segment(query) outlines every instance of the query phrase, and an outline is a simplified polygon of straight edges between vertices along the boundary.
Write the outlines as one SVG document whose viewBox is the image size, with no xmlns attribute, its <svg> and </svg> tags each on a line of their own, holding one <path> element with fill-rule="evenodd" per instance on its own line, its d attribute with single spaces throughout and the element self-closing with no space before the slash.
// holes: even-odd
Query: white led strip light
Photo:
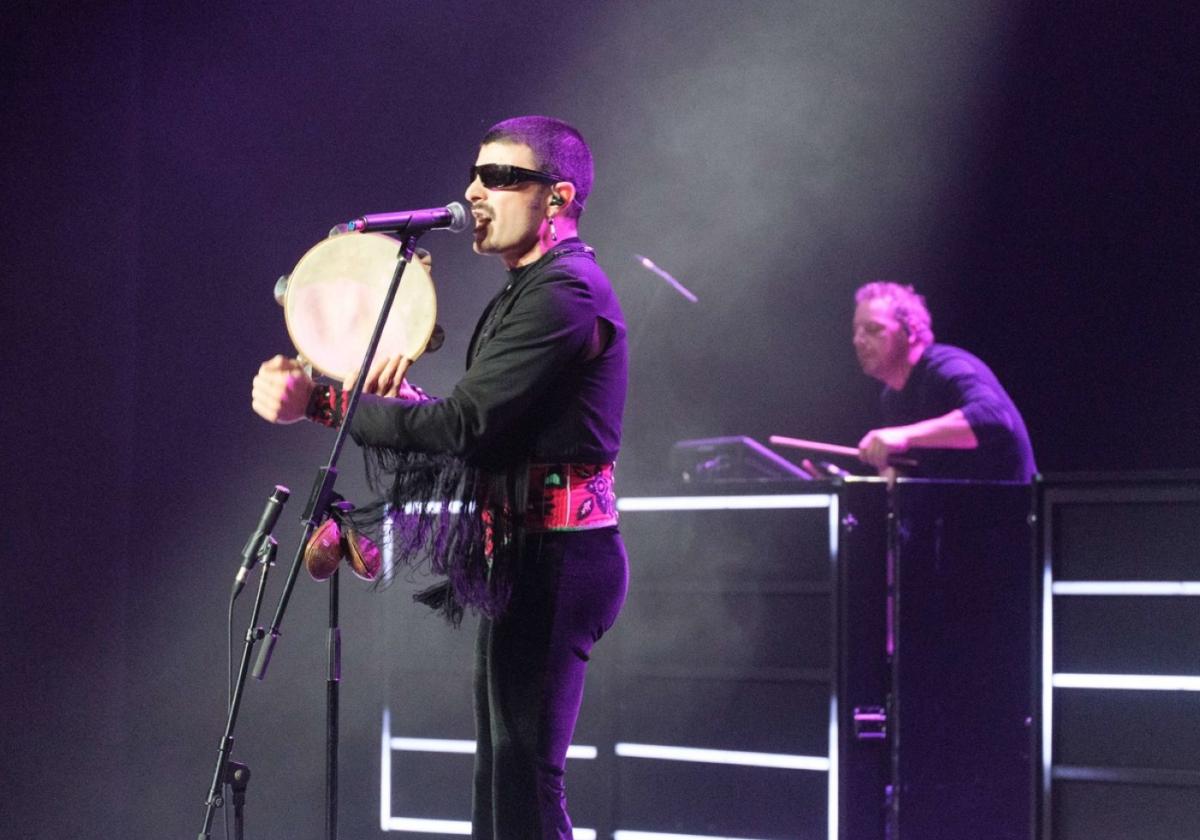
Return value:
<svg viewBox="0 0 1200 840">
<path fill-rule="evenodd" d="M 462 821 L 427 819 L 394 817 L 390 819 L 387 825 L 382 827 L 383 831 L 403 832 L 469 836 L 471 832 L 471 821 Z M 580 828 L 573 828 L 573 835 L 576 840 L 596 840 L 596 833 L 594 829 Z"/>
<path fill-rule="evenodd" d="M 619 830 L 613 833 L 614 840 L 754 840 L 756 838 L 734 837 L 654 832 Z"/>
<path fill-rule="evenodd" d="M 839 699 L 837 681 L 833 682 L 829 697 L 828 763 L 827 804 L 827 838 L 836 838 L 840 837 L 839 816 L 840 805 L 839 800 L 840 793 L 838 784 L 839 770 Z M 840 499 L 839 495 L 829 495 L 828 519 L 830 578 L 835 582 L 839 577 L 840 536 L 841 518 L 839 505 Z M 836 616 L 838 608 L 834 600 L 834 615 Z"/>
<path fill-rule="evenodd" d="M 1054 673 L 1053 684 L 1055 688 L 1146 690 L 1171 691 L 1200 691 L 1200 676 L 1159 675 L 1092 674 L 1082 673 Z"/>
<path fill-rule="evenodd" d="M 644 497 L 619 498 L 617 503 L 618 511 L 625 512 L 691 511 L 710 510 L 759 510 L 782 509 L 821 509 L 830 507 L 836 497 L 829 494 L 787 494 L 783 495 L 714 496 Z"/>
<path fill-rule="evenodd" d="M 827 772 L 830 768 L 830 760 L 826 757 L 723 750 L 632 743 L 616 743 L 615 748 L 617 756 L 650 759 L 785 769 L 794 769 Z"/>
<path fill-rule="evenodd" d="M 477 743 L 472 740 L 460 740 L 402 737 L 391 737 L 390 742 L 391 750 L 398 751 L 436 753 L 466 754 L 474 755 Z M 567 758 L 575 759 L 592 760 L 597 759 L 598 751 L 596 747 L 584 745 L 572 745 L 568 747 Z"/>
<path fill-rule="evenodd" d="M 1075 596 L 1200 596 L 1200 581 L 1059 581 L 1052 584 L 1053 595 Z"/>
</svg>

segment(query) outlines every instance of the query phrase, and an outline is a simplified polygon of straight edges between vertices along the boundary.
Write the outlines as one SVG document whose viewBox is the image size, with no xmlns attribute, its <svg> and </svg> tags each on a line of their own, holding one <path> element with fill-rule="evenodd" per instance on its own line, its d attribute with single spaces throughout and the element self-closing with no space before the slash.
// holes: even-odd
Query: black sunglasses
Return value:
<svg viewBox="0 0 1200 840">
<path fill-rule="evenodd" d="M 486 189 L 499 189 L 512 187 L 522 182 L 533 181 L 551 184 L 565 180 L 555 175 L 506 164 L 494 164 L 473 165 L 470 170 L 470 181 L 473 182 L 477 176 Z"/>
</svg>

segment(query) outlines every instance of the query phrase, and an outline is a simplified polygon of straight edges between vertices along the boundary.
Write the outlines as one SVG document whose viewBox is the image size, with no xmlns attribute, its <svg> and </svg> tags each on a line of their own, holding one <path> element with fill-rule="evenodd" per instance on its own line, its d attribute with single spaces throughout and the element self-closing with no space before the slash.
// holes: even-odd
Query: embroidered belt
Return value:
<svg viewBox="0 0 1200 840">
<path fill-rule="evenodd" d="M 616 525 L 618 521 L 614 488 L 614 464 L 597 465 L 564 463 L 560 464 L 534 464 L 529 466 L 529 498 L 524 525 L 528 532 L 586 530 Z"/>
</svg>

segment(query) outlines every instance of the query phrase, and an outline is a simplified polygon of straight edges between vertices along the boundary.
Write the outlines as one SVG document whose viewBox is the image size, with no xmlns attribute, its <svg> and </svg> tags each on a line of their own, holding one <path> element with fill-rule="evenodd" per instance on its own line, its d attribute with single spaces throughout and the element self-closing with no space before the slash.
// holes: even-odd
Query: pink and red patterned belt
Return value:
<svg viewBox="0 0 1200 840">
<path fill-rule="evenodd" d="M 529 466 L 529 497 L 524 524 L 527 532 L 587 530 L 617 525 L 618 519 L 614 486 L 614 464 L 599 465 L 563 463 L 559 464 L 534 464 Z"/>
</svg>

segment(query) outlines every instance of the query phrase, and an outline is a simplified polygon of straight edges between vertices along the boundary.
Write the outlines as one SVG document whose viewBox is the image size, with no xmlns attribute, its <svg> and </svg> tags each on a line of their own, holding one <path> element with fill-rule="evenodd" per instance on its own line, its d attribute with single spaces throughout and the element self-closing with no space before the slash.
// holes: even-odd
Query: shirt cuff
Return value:
<svg viewBox="0 0 1200 840">
<path fill-rule="evenodd" d="M 331 428 L 337 428 L 342 424 L 345 414 L 349 396 L 349 392 L 344 392 L 336 386 L 327 384 L 318 384 L 313 389 L 306 407 L 305 415 L 309 420 Z"/>
</svg>

